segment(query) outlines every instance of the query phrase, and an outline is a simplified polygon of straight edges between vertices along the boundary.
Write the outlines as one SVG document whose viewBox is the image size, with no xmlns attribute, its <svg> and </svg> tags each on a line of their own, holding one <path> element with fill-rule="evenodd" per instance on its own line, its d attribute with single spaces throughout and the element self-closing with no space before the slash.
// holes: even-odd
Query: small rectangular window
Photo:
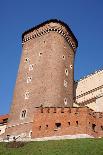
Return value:
<svg viewBox="0 0 103 155">
<path fill-rule="evenodd" d="M 58 129 L 59 128 L 61 128 L 61 123 L 55 123 L 55 127 Z"/>
</svg>

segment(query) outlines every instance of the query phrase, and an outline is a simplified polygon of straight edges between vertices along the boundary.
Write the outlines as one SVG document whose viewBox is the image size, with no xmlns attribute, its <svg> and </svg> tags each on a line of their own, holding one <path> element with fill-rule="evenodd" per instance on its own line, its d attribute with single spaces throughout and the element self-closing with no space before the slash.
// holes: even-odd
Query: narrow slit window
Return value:
<svg viewBox="0 0 103 155">
<path fill-rule="evenodd" d="M 64 56 L 63 54 L 62 59 L 65 60 L 65 55 Z"/>
<path fill-rule="evenodd" d="M 68 69 L 65 69 L 65 73 L 67 77 L 68 75 Z"/>
<path fill-rule="evenodd" d="M 67 105 L 67 98 L 64 98 L 64 104 Z"/>
<path fill-rule="evenodd" d="M 70 126 L 70 122 L 68 122 L 69 127 Z"/>
<path fill-rule="evenodd" d="M 76 125 L 78 126 L 78 121 L 76 121 Z"/>
</svg>

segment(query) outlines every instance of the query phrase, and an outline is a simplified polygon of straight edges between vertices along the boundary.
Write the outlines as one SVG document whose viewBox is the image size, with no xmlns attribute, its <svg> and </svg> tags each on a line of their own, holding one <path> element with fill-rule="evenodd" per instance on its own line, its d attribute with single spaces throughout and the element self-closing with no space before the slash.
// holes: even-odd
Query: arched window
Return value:
<svg viewBox="0 0 103 155">
<path fill-rule="evenodd" d="M 29 71 L 33 70 L 34 64 L 30 64 L 29 67 Z"/>
<path fill-rule="evenodd" d="M 27 78 L 27 83 L 30 83 L 32 80 L 32 76 L 28 77 Z"/>
<path fill-rule="evenodd" d="M 25 99 L 29 99 L 29 92 L 27 90 L 25 93 Z"/>
<path fill-rule="evenodd" d="M 68 75 L 68 69 L 65 69 L 65 73 L 67 77 Z"/>
<path fill-rule="evenodd" d="M 28 57 L 26 58 L 25 59 L 26 64 L 27 63 L 31 62 L 30 61 Z"/>
<path fill-rule="evenodd" d="M 65 96 L 64 100 L 64 104 L 67 105 L 67 98 Z"/>
<path fill-rule="evenodd" d="M 64 87 L 67 87 L 67 82 L 68 81 L 64 80 Z"/>
<path fill-rule="evenodd" d="M 23 110 L 21 114 L 21 118 L 25 118 L 26 116 L 26 110 Z"/>
</svg>

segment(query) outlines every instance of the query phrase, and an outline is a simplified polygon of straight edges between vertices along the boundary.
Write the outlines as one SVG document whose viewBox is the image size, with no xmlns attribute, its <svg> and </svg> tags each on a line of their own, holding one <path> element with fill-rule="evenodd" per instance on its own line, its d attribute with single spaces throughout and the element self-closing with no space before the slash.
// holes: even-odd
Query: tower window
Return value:
<svg viewBox="0 0 103 155">
<path fill-rule="evenodd" d="M 32 131 L 29 132 L 29 137 L 32 137 Z"/>
<path fill-rule="evenodd" d="M 26 110 L 23 110 L 21 114 L 21 118 L 25 118 L 26 116 Z"/>
<path fill-rule="evenodd" d="M 64 104 L 67 105 L 67 98 L 64 98 Z"/>
<path fill-rule="evenodd" d="M 63 59 L 65 60 L 65 55 L 63 55 L 62 58 Z"/>
<path fill-rule="evenodd" d="M 31 64 L 29 66 L 29 71 L 33 70 L 33 66 L 35 65 Z"/>
<path fill-rule="evenodd" d="M 70 66 L 71 70 L 73 66 L 71 64 Z"/>
<path fill-rule="evenodd" d="M 65 56 L 63 54 L 62 58 L 65 59 Z"/>
<path fill-rule="evenodd" d="M 42 52 L 40 52 L 39 55 L 40 57 L 42 54 Z"/>
<path fill-rule="evenodd" d="M 65 69 L 65 73 L 67 77 L 68 75 L 68 69 Z"/>
<path fill-rule="evenodd" d="M 64 80 L 64 87 L 67 87 L 67 82 L 68 81 Z"/>
<path fill-rule="evenodd" d="M 32 81 L 32 77 L 27 77 L 27 83 L 30 83 Z"/>
<path fill-rule="evenodd" d="M 29 92 L 25 92 L 25 99 L 29 99 Z"/>
<path fill-rule="evenodd" d="M 26 59 L 25 57 L 25 62 L 29 63 L 30 61 L 28 57 Z"/>
</svg>

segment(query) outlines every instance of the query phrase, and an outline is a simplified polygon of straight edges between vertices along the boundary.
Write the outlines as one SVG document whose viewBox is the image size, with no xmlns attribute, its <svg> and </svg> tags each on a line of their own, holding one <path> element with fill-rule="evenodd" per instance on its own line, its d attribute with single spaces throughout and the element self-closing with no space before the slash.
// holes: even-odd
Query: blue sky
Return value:
<svg viewBox="0 0 103 155">
<path fill-rule="evenodd" d="M 13 92 L 15 84 L 17 73 L 19 63 L 22 49 L 21 44 L 21 36 L 24 31 L 44 21 L 52 18 L 56 18 L 62 20 L 68 24 L 76 37 L 79 43 L 79 47 L 78 47 L 75 59 L 75 80 L 79 79 L 82 77 L 95 71 L 103 68 L 103 11 L 103 0 L 47 0 L 2 0 L 0 3 L 0 59 L 1 57 L 0 64 L 0 114 L 4 114 L 9 112 L 12 101 Z"/>
</svg>

